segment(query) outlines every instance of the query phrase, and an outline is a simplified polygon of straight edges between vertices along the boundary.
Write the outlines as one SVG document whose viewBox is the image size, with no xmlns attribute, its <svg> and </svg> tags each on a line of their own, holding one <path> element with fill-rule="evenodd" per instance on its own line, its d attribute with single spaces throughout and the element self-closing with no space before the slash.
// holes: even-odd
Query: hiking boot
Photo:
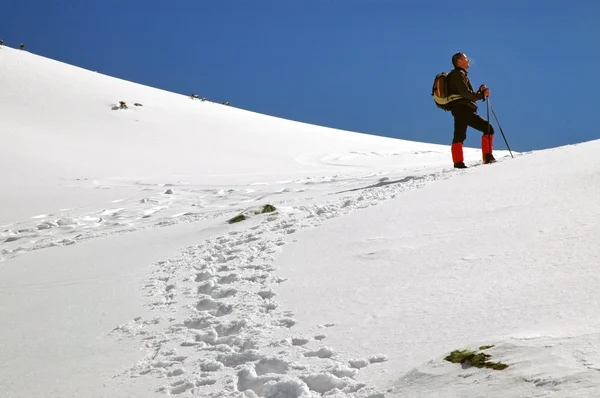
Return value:
<svg viewBox="0 0 600 398">
<path fill-rule="evenodd" d="M 454 163 L 454 168 L 457 168 L 462 169 L 467 168 L 467 167 L 464 162 L 456 162 L 458 163 Z"/>
<path fill-rule="evenodd" d="M 496 162 L 496 160 L 492 154 L 491 153 L 487 153 L 486 155 L 485 153 L 483 160 L 483 164 L 487 164 Z"/>
</svg>

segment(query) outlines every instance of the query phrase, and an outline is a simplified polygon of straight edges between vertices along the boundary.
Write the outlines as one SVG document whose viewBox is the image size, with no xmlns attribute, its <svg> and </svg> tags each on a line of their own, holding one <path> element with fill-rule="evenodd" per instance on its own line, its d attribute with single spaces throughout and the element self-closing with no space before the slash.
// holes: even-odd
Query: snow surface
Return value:
<svg viewBox="0 0 600 398">
<path fill-rule="evenodd" d="M 478 166 L 464 170 L 451 169 L 449 147 L 348 132 L 281 119 L 142 86 L 6 47 L 0 49 L 0 156 L 2 187 L 0 210 L 0 397 L 156 397 L 167 396 L 304 398 L 309 397 L 600 397 L 599 264 L 600 209 L 594 204 L 600 193 L 599 141 L 507 157 L 507 152 L 497 151 L 498 164 L 481 166 L 479 149 L 466 149 L 466 162 Z M 453 349 L 477 349 L 483 345 L 494 345 L 485 351 L 510 367 L 501 371 L 473 368 L 443 360 Z M 242 213 L 248 219 L 231 225 L 226 221 Z M 266 203 L 276 206 L 276 212 L 260 213 Z M 128 110 L 113 109 L 121 100 L 129 104 Z"/>
</svg>

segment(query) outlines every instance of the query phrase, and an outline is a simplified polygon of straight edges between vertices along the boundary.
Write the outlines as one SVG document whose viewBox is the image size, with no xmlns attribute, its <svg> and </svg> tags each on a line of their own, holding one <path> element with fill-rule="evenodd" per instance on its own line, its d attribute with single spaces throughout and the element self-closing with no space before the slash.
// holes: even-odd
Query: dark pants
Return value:
<svg viewBox="0 0 600 398">
<path fill-rule="evenodd" d="M 458 106 L 450 111 L 454 117 L 454 132 L 453 143 L 461 143 L 465 141 L 467 136 L 467 128 L 471 127 L 487 135 L 489 127 L 489 134 L 494 134 L 493 126 L 484 119 L 477 115 L 474 110 L 466 106 Z"/>
</svg>

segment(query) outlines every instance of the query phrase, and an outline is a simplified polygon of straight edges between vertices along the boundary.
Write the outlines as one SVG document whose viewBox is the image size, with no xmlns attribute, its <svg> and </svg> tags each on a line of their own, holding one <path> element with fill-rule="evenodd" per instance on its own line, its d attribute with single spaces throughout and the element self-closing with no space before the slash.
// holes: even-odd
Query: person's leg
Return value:
<svg viewBox="0 0 600 398">
<path fill-rule="evenodd" d="M 492 134 L 483 134 L 482 137 L 482 154 L 483 162 L 485 163 L 489 163 L 495 161 L 495 159 L 492 154 L 493 148 L 494 139 L 494 135 Z"/>
<path fill-rule="evenodd" d="M 455 166 L 462 164 L 464 165 L 463 148 L 463 143 L 466 139 L 467 130 L 469 117 L 468 113 L 463 110 L 459 108 L 452 111 L 452 114 L 454 118 L 454 132 L 451 150 L 453 162 Z"/>
<path fill-rule="evenodd" d="M 493 150 L 494 136 L 494 130 L 492 125 L 486 120 L 481 117 L 475 113 L 472 113 L 468 120 L 468 125 L 473 128 L 483 133 L 481 143 L 483 162 L 488 163 L 495 161 L 492 154 Z"/>
</svg>

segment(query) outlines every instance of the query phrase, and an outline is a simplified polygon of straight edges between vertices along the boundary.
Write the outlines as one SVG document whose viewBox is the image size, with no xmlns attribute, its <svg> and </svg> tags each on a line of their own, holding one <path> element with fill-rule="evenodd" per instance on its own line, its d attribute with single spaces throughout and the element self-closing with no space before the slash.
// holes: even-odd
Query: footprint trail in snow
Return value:
<svg viewBox="0 0 600 398">
<path fill-rule="evenodd" d="M 336 325 L 312 325 L 316 332 L 311 336 L 297 336 L 294 332 L 295 318 L 278 303 L 271 286 L 281 283 L 294 283 L 274 277 L 274 258 L 295 232 L 318 226 L 327 220 L 388 200 L 405 191 L 419 188 L 441 177 L 435 174 L 405 180 L 398 184 L 384 184 L 335 196 L 335 200 L 317 204 L 308 204 L 278 208 L 277 212 L 256 216 L 231 227 L 229 232 L 185 249 L 176 257 L 154 264 L 155 270 L 144 285 L 144 292 L 157 317 L 149 320 L 137 319 L 114 329 L 118 337 L 140 339 L 148 352 L 147 356 L 132 367 L 123 377 L 147 377 L 152 374 L 166 381 L 160 390 L 166 394 L 186 393 L 219 397 L 368 397 L 372 398 L 383 397 L 384 393 L 357 381 L 360 369 L 386 361 L 385 353 L 374 353 L 368 358 L 343 360 L 333 347 L 327 346 L 323 328 Z"/>
<path fill-rule="evenodd" d="M 4 224 L 0 227 L 0 262 L 31 251 L 60 246 L 68 246 L 92 239 L 128 233 L 146 229 L 164 227 L 203 220 L 229 217 L 249 207 L 266 201 L 277 206 L 292 206 L 300 203 L 317 203 L 325 196 L 371 191 L 375 188 L 390 188 L 379 191 L 379 196 L 367 195 L 372 200 L 385 200 L 393 198 L 397 192 L 407 186 L 419 185 L 425 182 L 449 177 L 453 174 L 446 171 L 436 173 L 394 177 L 394 172 L 378 179 L 378 174 L 371 173 L 361 176 L 348 176 L 340 175 L 316 177 L 306 177 L 269 183 L 255 183 L 231 188 L 198 186 L 184 183 L 170 184 L 122 183 L 81 180 L 73 186 L 84 189 L 114 189 L 126 186 L 135 188 L 138 192 L 128 199 L 115 199 L 105 207 L 96 210 L 82 209 L 63 209 L 58 211 L 32 215 L 30 219 Z"/>
</svg>

